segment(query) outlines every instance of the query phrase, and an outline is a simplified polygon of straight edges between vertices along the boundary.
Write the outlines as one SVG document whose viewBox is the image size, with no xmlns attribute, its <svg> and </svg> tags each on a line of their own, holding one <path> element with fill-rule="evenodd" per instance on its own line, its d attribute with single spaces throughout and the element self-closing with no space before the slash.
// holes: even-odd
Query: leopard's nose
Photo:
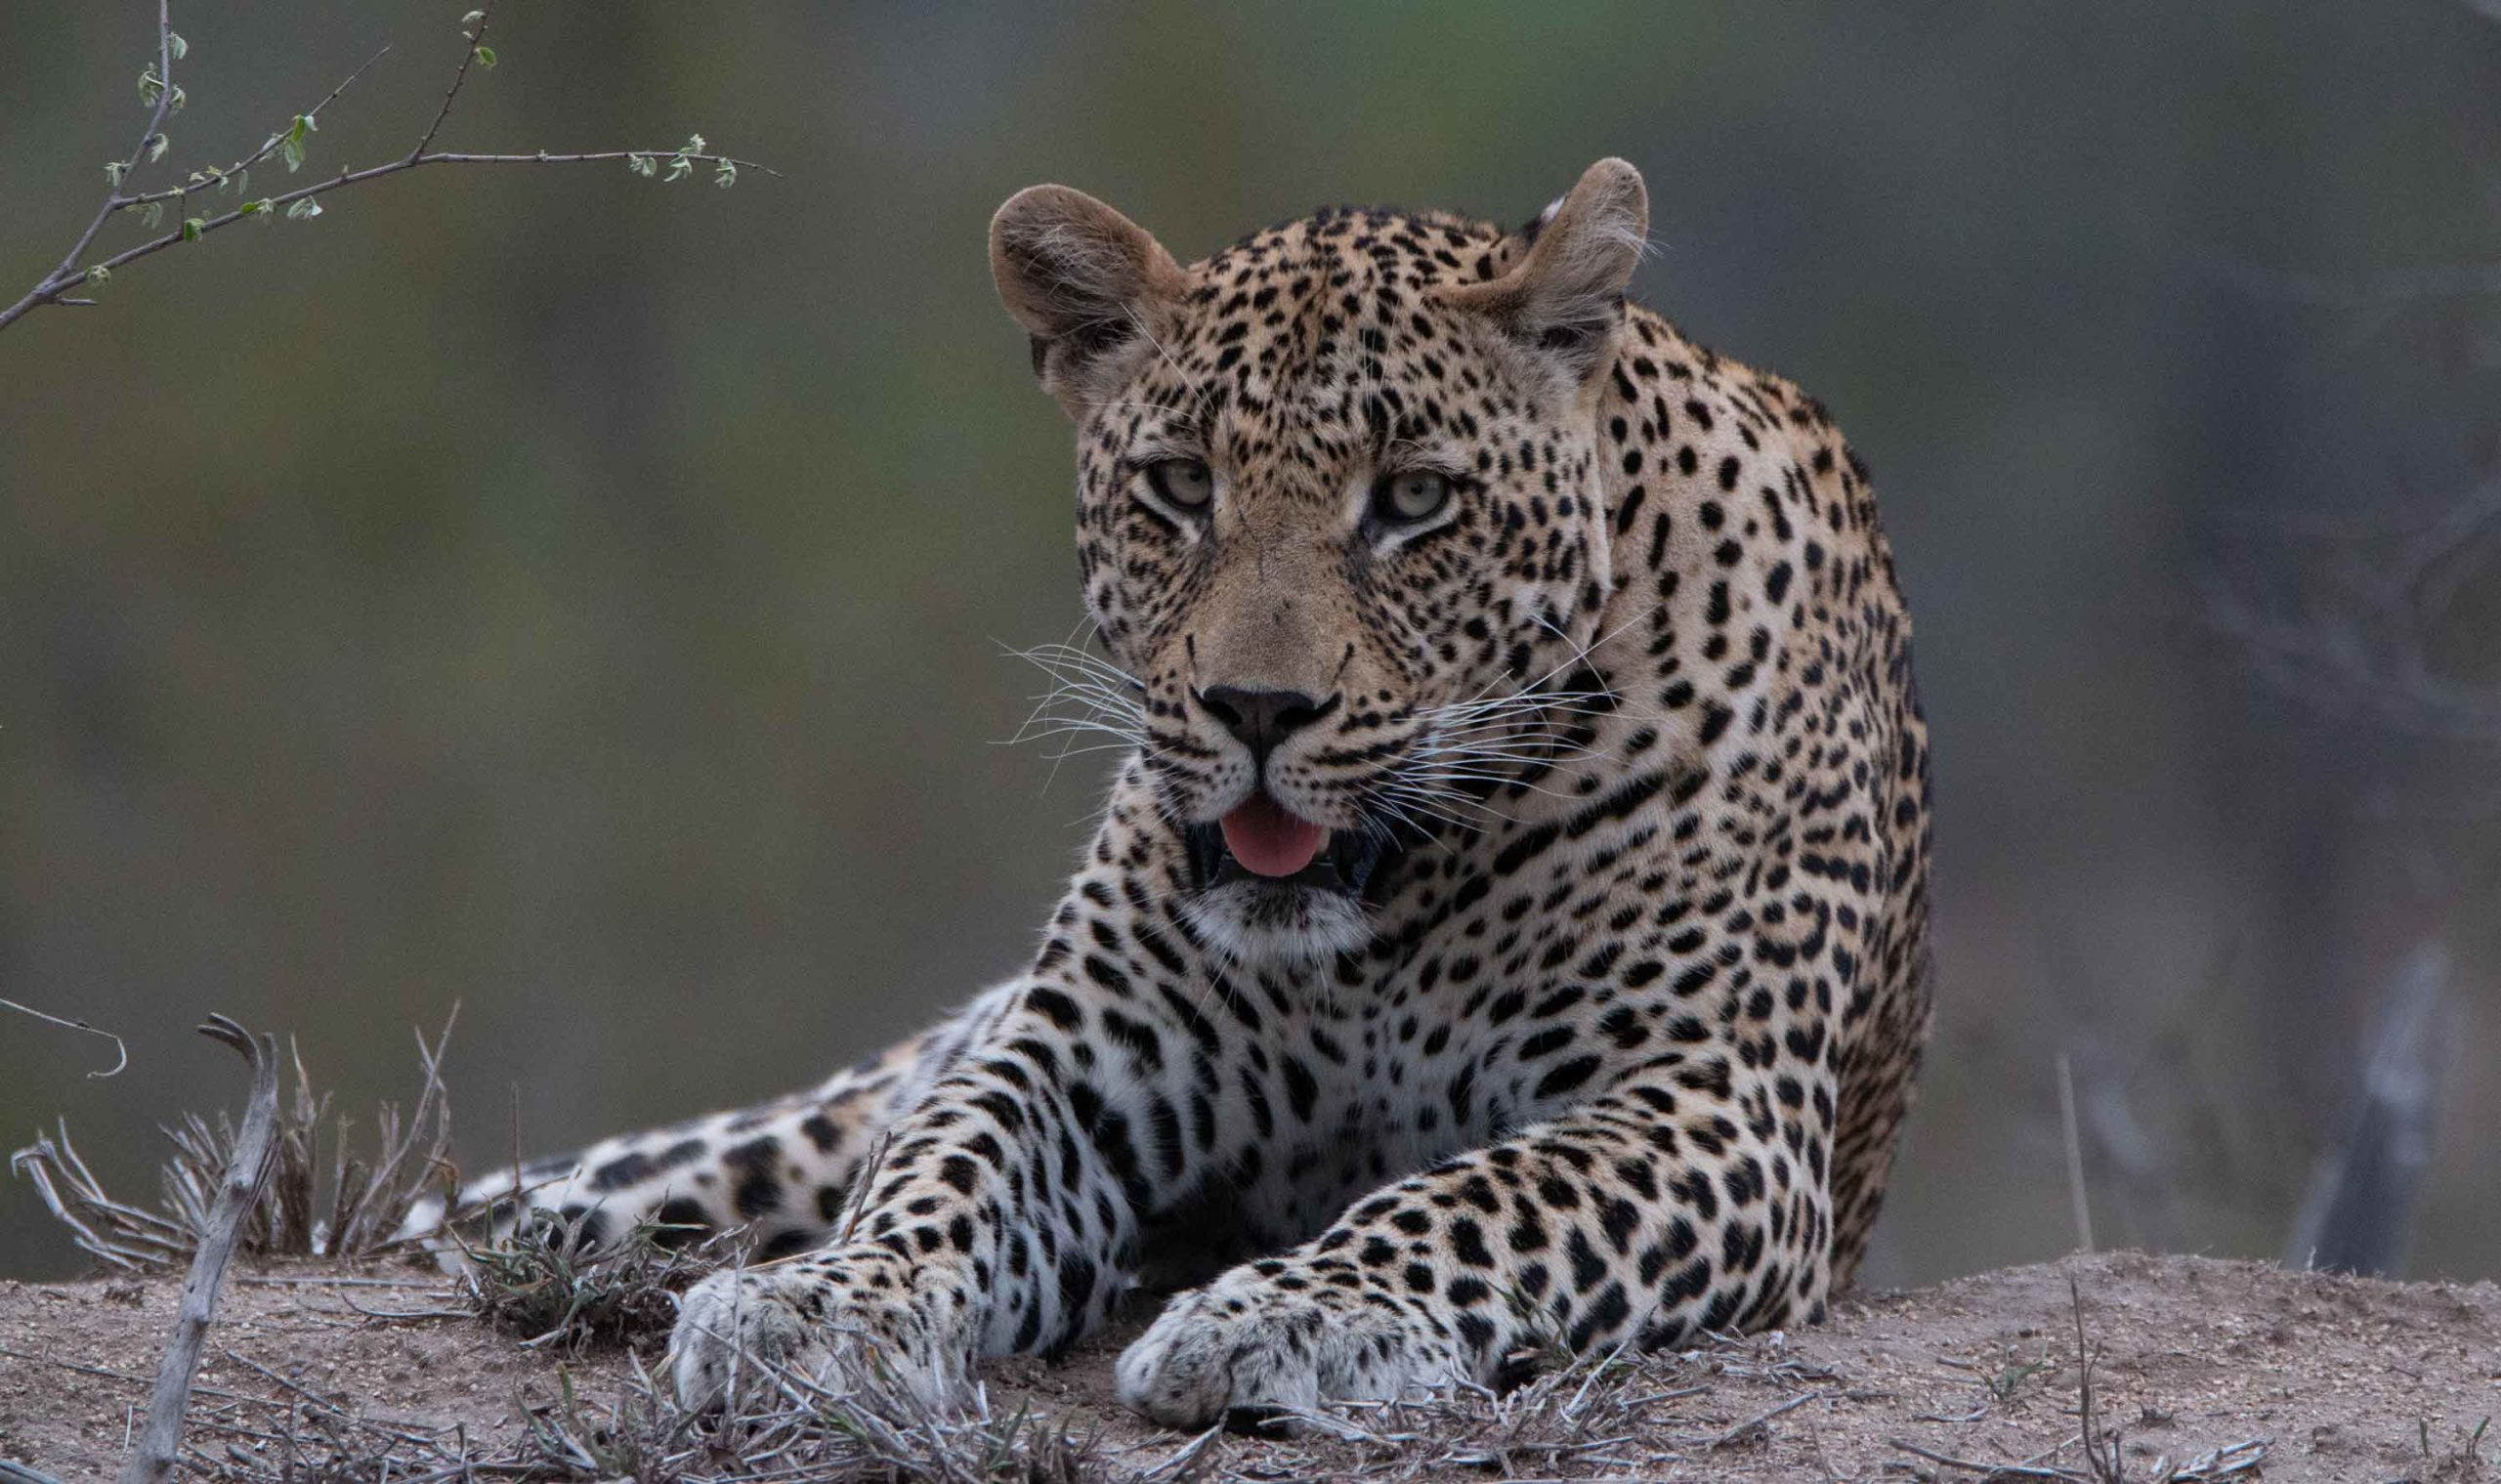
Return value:
<svg viewBox="0 0 2501 1484">
<path fill-rule="evenodd" d="M 1323 700 L 1298 691 L 1213 686 L 1194 693 L 1202 707 L 1251 752 L 1255 763 L 1263 766 L 1268 753 L 1293 733 L 1323 719 L 1336 709 L 1343 698 L 1335 695 Z"/>
</svg>

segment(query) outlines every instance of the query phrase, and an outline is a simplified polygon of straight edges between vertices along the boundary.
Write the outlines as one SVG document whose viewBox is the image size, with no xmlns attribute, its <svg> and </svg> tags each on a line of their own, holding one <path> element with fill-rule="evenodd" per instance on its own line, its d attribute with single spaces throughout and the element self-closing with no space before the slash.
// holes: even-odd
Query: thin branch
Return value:
<svg viewBox="0 0 2501 1484">
<path fill-rule="evenodd" d="M 197 1250 L 182 1291 L 172 1337 L 161 1363 L 145 1428 L 121 1471 L 120 1484 L 158 1484 L 169 1478 L 180 1448 L 182 1426 L 201 1350 L 225 1272 L 247 1215 L 255 1208 L 270 1163 L 277 1116 L 277 1053 L 274 1037 L 253 1035 L 227 1017 L 215 1015 L 199 1030 L 243 1054 L 252 1070 L 252 1089 L 244 1124 L 220 1188 L 208 1234 Z"/>
<path fill-rule="evenodd" d="M 117 1061 L 112 1068 L 101 1072 L 91 1071 L 85 1075 L 91 1080 L 109 1078 L 122 1072 L 128 1065 L 127 1047 L 119 1036 L 97 1027 L 82 1019 L 54 1015 L 6 998 L 0 998 L 0 1007 L 5 1007 L 62 1027 L 78 1031 L 111 1040 L 116 1047 Z"/>
<path fill-rule="evenodd" d="M 682 157 L 691 162 L 718 165 L 726 162 L 742 170 L 752 170 L 779 179 L 783 174 L 751 160 L 708 152 L 682 151 L 662 148 L 571 153 L 553 153 L 543 150 L 530 153 L 479 153 L 437 151 L 410 162 L 357 173 L 353 179 L 361 180 L 402 168 L 437 164 L 559 164 L 626 161 L 640 159 L 674 160 Z"/>
<path fill-rule="evenodd" d="M 60 293 L 85 279 L 85 274 L 67 277 L 116 208 L 123 183 L 138 167 L 149 144 L 159 133 L 176 94 L 171 72 L 173 32 L 170 17 L 170 0 L 158 0 L 158 59 L 155 74 L 159 88 L 149 122 L 133 148 L 112 175 L 106 199 L 61 262 L 35 288 L 0 315 L 0 327 L 4 327 L 39 303 L 58 298 Z"/>
<path fill-rule="evenodd" d="M 679 151 L 660 149 L 561 154 L 487 154 L 436 152 L 412 160 L 403 159 L 342 174 L 330 180 L 252 203 L 203 221 L 189 233 L 194 239 L 257 215 L 273 214 L 292 203 L 385 176 L 435 164 L 565 164 L 655 158 L 681 158 Z M 61 285 L 64 289 L 75 285 L 100 267 L 109 273 L 128 263 L 185 242 L 186 230 L 178 229 L 106 259 Z M 687 153 L 682 158 L 702 163 L 725 163 L 778 177 L 778 172 L 744 159 L 709 153 Z M 14 317 L 0 311 L 0 328 Z"/>
<path fill-rule="evenodd" d="M 16 303 L 0 311 L 0 330 L 45 305 L 88 305 L 95 301 L 64 297 L 79 285 L 104 279 L 123 265 L 222 230 L 247 218 L 268 215 L 348 186 L 429 165 L 578 164 L 626 161 L 646 176 L 665 160 L 669 180 L 680 178 L 699 164 L 714 167 L 716 181 L 728 186 L 742 169 L 780 178 L 780 173 L 753 161 L 702 150 L 699 136 L 687 148 L 578 152 L 485 153 L 431 150 L 431 146 L 447 117 L 473 64 L 481 60 L 489 4 L 480 13 L 474 30 L 463 30 L 469 43 L 440 108 L 416 147 L 406 156 L 248 203 L 219 216 L 182 221 L 172 231 L 83 268 L 77 266 L 107 220 L 118 211 L 169 200 L 187 201 L 192 192 L 214 187 L 266 157 L 289 136 L 274 135 L 259 150 L 224 172 L 203 172 L 199 183 L 155 192 L 126 193 L 122 185 L 148 151 L 177 92 L 171 83 L 172 40 L 169 0 L 159 0 L 159 59 L 156 74 L 162 85 L 151 121 L 128 159 L 117 165 L 113 187 L 93 220 L 59 265 Z M 314 118 L 389 51 L 388 46 L 352 73 L 301 118 Z"/>
<path fill-rule="evenodd" d="M 464 31 L 471 44 L 465 53 L 437 113 L 421 138 L 406 157 L 412 163 L 422 158 L 447 117 L 472 64 L 477 59 L 490 21 L 494 0 L 487 0 L 476 14 L 476 29 Z"/>
<path fill-rule="evenodd" d="M 215 167 L 199 172 L 183 186 L 165 191 L 122 196 L 117 204 L 123 208 L 167 200 L 183 199 L 199 191 L 215 189 L 265 159 L 281 146 L 287 136 L 287 129 L 271 135 L 259 149 L 226 167 Z M 299 115 L 290 116 L 290 129 L 296 117 L 318 119 L 321 112 L 393 49 L 386 45 L 338 84 L 324 99 Z"/>
</svg>

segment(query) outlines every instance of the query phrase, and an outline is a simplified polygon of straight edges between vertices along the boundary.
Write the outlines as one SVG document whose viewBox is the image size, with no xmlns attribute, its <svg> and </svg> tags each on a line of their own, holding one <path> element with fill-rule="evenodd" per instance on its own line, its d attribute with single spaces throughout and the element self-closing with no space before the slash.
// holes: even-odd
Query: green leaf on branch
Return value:
<svg viewBox="0 0 2501 1484">
<path fill-rule="evenodd" d="M 152 231 L 159 225 L 163 212 L 163 202 L 159 200 L 148 202 L 142 213 L 143 226 Z"/>
<path fill-rule="evenodd" d="M 673 182 L 683 179 L 693 172 L 693 163 L 684 153 L 672 157 L 663 176 L 664 181 Z"/>
<path fill-rule="evenodd" d="M 204 224 L 202 219 L 194 217 L 184 219 L 181 231 L 182 240 L 187 242 L 195 240 L 199 237 Z"/>
<path fill-rule="evenodd" d="M 107 161 L 105 166 L 105 172 L 109 186 L 118 190 L 125 176 L 128 166 L 122 161 Z"/>
<path fill-rule="evenodd" d="M 256 201 L 248 203 L 241 208 L 242 213 L 265 225 L 276 217 L 272 201 L 265 197 Z"/>
<path fill-rule="evenodd" d="M 637 176 L 648 177 L 655 175 L 657 168 L 656 162 L 651 156 L 640 153 L 629 153 L 627 160 L 629 168 Z"/>
<path fill-rule="evenodd" d="M 322 214 L 322 209 L 317 200 L 307 197 L 292 202 L 287 208 L 285 214 L 288 219 L 295 220 L 314 218 Z"/>
<path fill-rule="evenodd" d="M 172 60 L 183 60 L 188 55 L 188 42 L 178 33 L 168 31 L 167 36 L 170 53 Z"/>
<path fill-rule="evenodd" d="M 158 76 L 154 64 L 150 63 L 144 69 L 138 81 L 138 89 L 144 106 L 153 107 L 164 91 L 164 83 Z"/>
<path fill-rule="evenodd" d="M 491 47 L 481 44 L 472 48 L 477 61 L 485 69 L 492 70 L 497 64 L 496 55 Z"/>
<path fill-rule="evenodd" d="M 168 150 L 170 143 L 168 136 L 162 133 L 151 135 L 146 149 L 146 159 L 151 163 L 161 160 Z"/>
<path fill-rule="evenodd" d="M 89 270 L 85 276 L 86 285 L 99 289 L 111 280 L 111 271 L 106 267 L 100 265 Z"/>
<path fill-rule="evenodd" d="M 716 187 L 726 190 L 735 186 L 738 178 L 738 171 L 734 162 L 726 158 L 721 158 L 715 162 L 714 181 Z"/>
</svg>

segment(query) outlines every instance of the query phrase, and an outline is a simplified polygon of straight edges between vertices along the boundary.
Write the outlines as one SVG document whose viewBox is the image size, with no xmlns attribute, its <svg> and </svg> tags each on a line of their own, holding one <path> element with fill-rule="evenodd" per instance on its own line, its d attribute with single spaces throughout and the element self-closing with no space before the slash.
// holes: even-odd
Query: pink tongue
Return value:
<svg viewBox="0 0 2501 1484">
<path fill-rule="evenodd" d="M 1228 850 L 1243 867 L 1256 874 L 1271 877 L 1291 876 L 1309 866 L 1319 853 L 1328 835 L 1325 827 L 1293 817 L 1262 792 L 1224 816 L 1220 825 Z"/>
</svg>

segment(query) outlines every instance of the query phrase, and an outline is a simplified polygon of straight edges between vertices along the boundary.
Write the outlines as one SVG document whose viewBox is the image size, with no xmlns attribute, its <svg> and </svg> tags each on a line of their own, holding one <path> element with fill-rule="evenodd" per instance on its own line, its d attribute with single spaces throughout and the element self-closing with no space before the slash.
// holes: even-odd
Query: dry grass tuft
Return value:
<svg viewBox="0 0 2501 1484">
<path fill-rule="evenodd" d="M 450 1025 L 430 1044 L 417 1038 L 424 1084 L 405 1119 L 396 1104 L 383 1103 L 376 1116 L 377 1151 L 370 1164 L 348 1153 L 353 1120 L 333 1112 L 330 1094 L 317 1091 L 299 1053 L 290 1045 L 295 1080 L 291 1097 L 280 1100 L 271 1172 L 241 1230 L 236 1251 L 248 1256 L 366 1256 L 394 1252 L 409 1245 L 396 1235 L 411 1209 L 426 1195 L 448 1189 L 457 1180 L 450 1159 L 450 1111 L 438 1069 Z M 214 1196 L 236 1148 L 237 1128 L 223 1112 L 214 1121 L 190 1113 L 166 1132 L 175 1148 L 162 1169 L 159 1208 L 149 1210 L 112 1198 L 78 1154 L 64 1124 L 11 1156 L 12 1169 L 31 1181 L 51 1213 L 70 1229 L 77 1246 L 111 1266 L 132 1271 L 184 1265 L 206 1234 Z"/>
<path fill-rule="evenodd" d="M 1022 1410 L 1002 1417 L 992 1410 L 986 1389 L 976 1388 L 954 1409 L 934 1410 L 883 1376 L 857 1378 L 841 1394 L 784 1374 L 779 1399 L 732 1419 L 697 1418 L 684 1411 L 638 1366 L 624 1397 L 603 1412 L 574 1404 L 534 1428 L 532 1463 L 573 1470 L 558 1477 L 714 1480 L 753 1477 L 896 1481 L 948 1481 L 952 1484 L 1169 1484 L 1188 1478 L 1198 1451 L 1185 1446 L 1161 1467 L 1138 1471 L 1111 1456 L 1094 1434 L 1080 1434 Z"/>
<path fill-rule="evenodd" d="M 648 1352 L 665 1341 L 676 1319 L 679 1293 L 735 1255 L 745 1235 L 741 1229 L 720 1233 L 695 1245 L 671 1239 L 685 1231 L 646 1220 L 615 1245 L 594 1249 L 582 1240 L 587 1214 L 568 1221 L 535 1209 L 522 1227 L 482 1246 L 460 1246 L 468 1264 L 460 1279 L 463 1293 L 479 1316 L 495 1328 L 520 1336 L 526 1346 L 570 1352 L 605 1345 Z"/>
<path fill-rule="evenodd" d="M 186 1463 L 198 1477 L 240 1484 L 276 1484 L 279 1481 L 441 1481 L 485 1477 L 563 1481 L 684 1481 L 814 1480 L 894 1484 L 1187 1484 L 1205 1473 L 1206 1434 L 1140 1466 L 1112 1454 L 1094 1433 L 1080 1434 L 1022 1410 L 1002 1418 L 979 1387 L 953 1411 L 932 1410 L 884 1378 L 866 1378 L 840 1395 L 786 1375 L 777 1401 L 732 1419 L 691 1413 L 636 1358 L 619 1396 L 604 1404 L 585 1397 L 570 1373 L 561 1373 L 556 1401 L 522 1408 L 529 1423 L 520 1441 L 494 1449 L 475 1449 L 462 1427 L 423 1427 L 244 1361 L 281 1392 L 269 1400 L 231 1398 L 195 1411 Z"/>
<path fill-rule="evenodd" d="M 1286 1414 L 1303 1430 L 1354 1446 L 1365 1460 L 1349 1470 L 1349 1477 L 1403 1476 L 1420 1468 L 1489 1470 L 1501 1478 L 1602 1475 L 1685 1461 L 1685 1455 L 1661 1450 L 1661 1420 L 1651 1409 L 1710 1389 L 1702 1384 L 1679 1384 L 1682 1367 L 1657 1357 L 1637 1364 L 1602 1357 L 1543 1372 L 1505 1392 L 1471 1385 L 1386 1403 L 1335 1403 L 1322 1411 Z M 1707 1448 L 1708 1437 L 1695 1440 L 1697 1452 Z"/>
</svg>

